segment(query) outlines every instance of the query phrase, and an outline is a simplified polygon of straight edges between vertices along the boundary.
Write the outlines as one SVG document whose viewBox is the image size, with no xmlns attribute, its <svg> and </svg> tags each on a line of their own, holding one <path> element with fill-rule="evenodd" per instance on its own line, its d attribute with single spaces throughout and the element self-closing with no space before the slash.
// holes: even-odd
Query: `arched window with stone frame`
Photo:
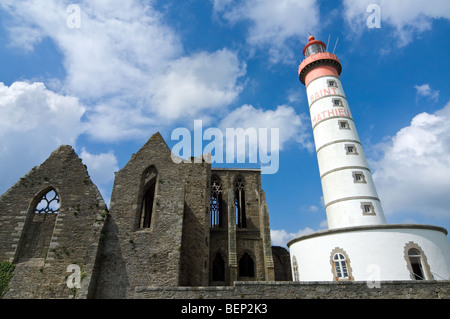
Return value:
<svg viewBox="0 0 450 319">
<path fill-rule="evenodd" d="M 297 260 L 295 256 L 293 256 L 292 264 L 293 280 L 294 281 L 300 281 L 299 276 L 298 265 Z"/>
<path fill-rule="evenodd" d="M 349 280 L 353 280 L 352 273 L 352 269 L 350 264 L 350 260 L 346 252 L 341 248 L 337 247 L 332 250 L 330 257 L 330 262 L 332 267 L 332 271 L 333 277 L 335 281 Z"/>
<path fill-rule="evenodd" d="M 426 256 L 422 249 L 418 244 L 411 241 L 406 244 L 404 248 L 404 256 L 410 275 L 411 280 L 432 280 L 434 279 L 431 272 L 429 264 L 428 264 Z"/>
<path fill-rule="evenodd" d="M 247 226 L 246 206 L 245 195 L 245 182 L 243 177 L 239 175 L 236 179 L 235 184 L 235 198 L 236 220 L 236 224 L 238 228 L 246 228 Z"/>
<path fill-rule="evenodd" d="M 58 193 L 54 187 L 48 187 L 39 192 L 31 202 L 30 208 L 28 213 L 23 235 L 20 241 L 18 249 L 18 257 L 19 261 L 35 258 L 45 258 L 48 251 L 55 226 L 57 217 L 60 210 L 60 199 Z"/>
<path fill-rule="evenodd" d="M 221 179 L 217 175 L 213 175 L 211 178 L 210 201 L 210 228 L 223 228 L 225 223 L 224 218 L 222 193 L 222 186 Z"/>
<path fill-rule="evenodd" d="M 152 219 L 154 218 L 155 208 L 155 202 L 156 192 L 158 173 L 154 166 L 151 166 L 147 169 L 146 169 L 142 176 L 141 181 L 140 203 L 138 207 L 137 229 L 150 229 L 152 225 Z"/>
</svg>

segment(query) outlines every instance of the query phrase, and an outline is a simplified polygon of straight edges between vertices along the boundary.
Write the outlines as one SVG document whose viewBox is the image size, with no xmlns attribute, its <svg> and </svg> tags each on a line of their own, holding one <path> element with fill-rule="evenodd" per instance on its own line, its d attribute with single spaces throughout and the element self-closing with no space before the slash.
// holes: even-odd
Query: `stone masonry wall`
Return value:
<svg viewBox="0 0 450 319">
<path fill-rule="evenodd" d="M 225 275 L 225 284 L 229 284 L 236 280 L 268 280 L 273 279 L 273 265 L 270 244 L 270 233 L 268 215 L 266 214 L 264 193 L 261 188 L 260 170 L 230 169 L 212 169 L 210 174 L 215 175 L 221 178 L 224 204 L 223 212 L 228 212 L 227 221 L 225 229 L 215 229 L 211 230 L 211 237 L 210 258 L 214 258 L 219 250 L 226 258 L 227 267 Z M 243 179 L 245 184 L 245 201 L 246 219 L 247 223 L 245 228 L 240 228 L 235 225 L 236 218 L 234 198 L 235 186 L 236 180 L 240 175 Z M 248 253 L 254 261 L 255 265 L 255 278 L 246 277 L 239 278 L 237 268 L 239 260 L 244 253 Z M 235 265 L 235 271 L 233 272 L 233 265 Z"/>
<path fill-rule="evenodd" d="M 292 281 L 292 275 L 291 264 L 290 253 L 286 248 L 278 246 L 272 246 L 272 253 L 274 265 L 275 281 Z"/>
<path fill-rule="evenodd" d="M 171 158 L 171 151 L 158 132 L 152 136 L 149 140 L 116 175 L 111 198 L 110 213 L 106 226 L 105 241 L 105 246 L 101 264 L 98 283 L 97 298 L 129 298 L 133 295 L 135 286 L 146 285 L 177 286 L 180 280 L 181 256 L 181 248 L 185 195 L 184 169 L 183 165 L 174 163 Z M 150 228 L 139 228 L 138 223 L 145 186 L 146 173 L 150 168 L 157 172 L 156 187 L 151 224 Z"/>
<path fill-rule="evenodd" d="M 209 245 L 210 241 L 209 230 L 209 213 L 210 191 L 211 165 L 203 160 L 199 163 L 194 162 L 179 165 L 184 165 L 185 197 L 181 254 L 181 267 L 180 286 L 204 286 L 208 285 L 209 279 Z"/>
<path fill-rule="evenodd" d="M 450 299 L 450 281 L 399 281 L 379 282 L 379 288 L 374 287 L 370 288 L 366 282 L 355 282 L 349 281 L 347 282 L 235 282 L 235 286 L 219 287 L 137 287 L 134 296 L 135 299 L 154 299 L 158 298 L 165 299 Z"/>
<path fill-rule="evenodd" d="M 0 260 L 8 260 L 16 265 L 10 285 L 10 290 L 4 298 L 88 298 L 95 288 L 92 284 L 95 280 L 96 258 L 100 246 L 104 221 L 107 214 L 106 206 L 97 188 L 92 182 L 81 160 L 70 146 L 61 146 L 40 166 L 34 168 L 0 197 Z M 58 194 L 60 201 L 59 212 L 54 214 L 35 213 L 35 209 L 42 197 L 52 189 Z M 74 274 L 72 270 L 67 272 L 69 264 L 73 268 L 79 267 L 78 277 L 81 281 L 81 288 L 73 291 L 67 287 L 67 277 Z M 45 234 L 44 239 L 40 233 Z"/>
</svg>

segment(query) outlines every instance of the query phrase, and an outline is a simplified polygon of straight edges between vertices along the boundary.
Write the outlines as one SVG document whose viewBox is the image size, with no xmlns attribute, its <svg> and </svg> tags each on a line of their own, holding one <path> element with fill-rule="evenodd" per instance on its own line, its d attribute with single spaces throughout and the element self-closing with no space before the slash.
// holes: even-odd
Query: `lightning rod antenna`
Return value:
<svg viewBox="0 0 450 319">
<path fill-rule="evenodd" d="M 330 38 L 330 33 L 329 35 L 326 48 L 328 51 Z"/>
<path fill-rule="evenodd" d="M 334 55 L 334 53 L 339 39 L 339 37 L 338 37 L 335 44 L 333 52 Z"/>
</svg>

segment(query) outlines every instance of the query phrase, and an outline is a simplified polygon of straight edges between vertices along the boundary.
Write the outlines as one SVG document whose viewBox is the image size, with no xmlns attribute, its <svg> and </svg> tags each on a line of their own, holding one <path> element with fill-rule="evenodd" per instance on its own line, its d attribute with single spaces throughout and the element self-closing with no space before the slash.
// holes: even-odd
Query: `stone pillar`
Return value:
<svg viewBox="0 0 450 319">
<path fill-rule="evenodd" d="M 236 229 L 235 214 L 234 193 L 233 188 L 229 187 L 227 191 L 228 215 L 228 248 L 229 254 L 228 258 L 229 262 L 230 284 L 233 284 L 237 280 L 238 274 L 238 268 L 236 246 Z"/>
</svg>

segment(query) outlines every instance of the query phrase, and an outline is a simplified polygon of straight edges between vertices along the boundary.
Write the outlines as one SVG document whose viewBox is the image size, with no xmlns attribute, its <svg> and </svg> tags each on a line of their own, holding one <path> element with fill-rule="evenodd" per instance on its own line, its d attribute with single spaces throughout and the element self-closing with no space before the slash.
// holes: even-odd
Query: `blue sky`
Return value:
<svg viewBox="0 0 450 319">
<path fill-rule="evenodd" d="M 450 4 L 447 0 L 411 1 L 371 1 L 267 0 L 105 1 L 35 1 L 1 0 L 0 12 L 0 193 L 4 192 L 33 167 L 40 164 L 61 144 L 71 144 L 82 159 L 105 199 L 109 201 L 114 175 L 153 134 L 159 131 L 171 148 L 179 142 L 170 137 L 175 128 L 186 128 L 193 132 L 194 120 L 202 120 L 203 128 L 275 128 L 279 128 L 279 170 L 274 174 L 263 174 L 262 181 L 269 207 L 273 244 L 283 245 L 292 237 L 327 228 L 305 88 L 298 80 L 297 70 L 302 58 L 302 50 L 310 34 L 327 43 L 330 37 L 329 51 L 335 51 L 343 66 L 341 78 L 375 181 L 388 223 L 416 223 L 437 225 L 450 229 L 450 96 L 447 85 L 450 68 Z M 380 28 L 369 28 L 367 20 L 375 12 L 367 9 L 371 3 L 380 7 Z M 256 167 L 252 163 L 237 164 L 227 163 L 232 167 Z"/>
</svg>

